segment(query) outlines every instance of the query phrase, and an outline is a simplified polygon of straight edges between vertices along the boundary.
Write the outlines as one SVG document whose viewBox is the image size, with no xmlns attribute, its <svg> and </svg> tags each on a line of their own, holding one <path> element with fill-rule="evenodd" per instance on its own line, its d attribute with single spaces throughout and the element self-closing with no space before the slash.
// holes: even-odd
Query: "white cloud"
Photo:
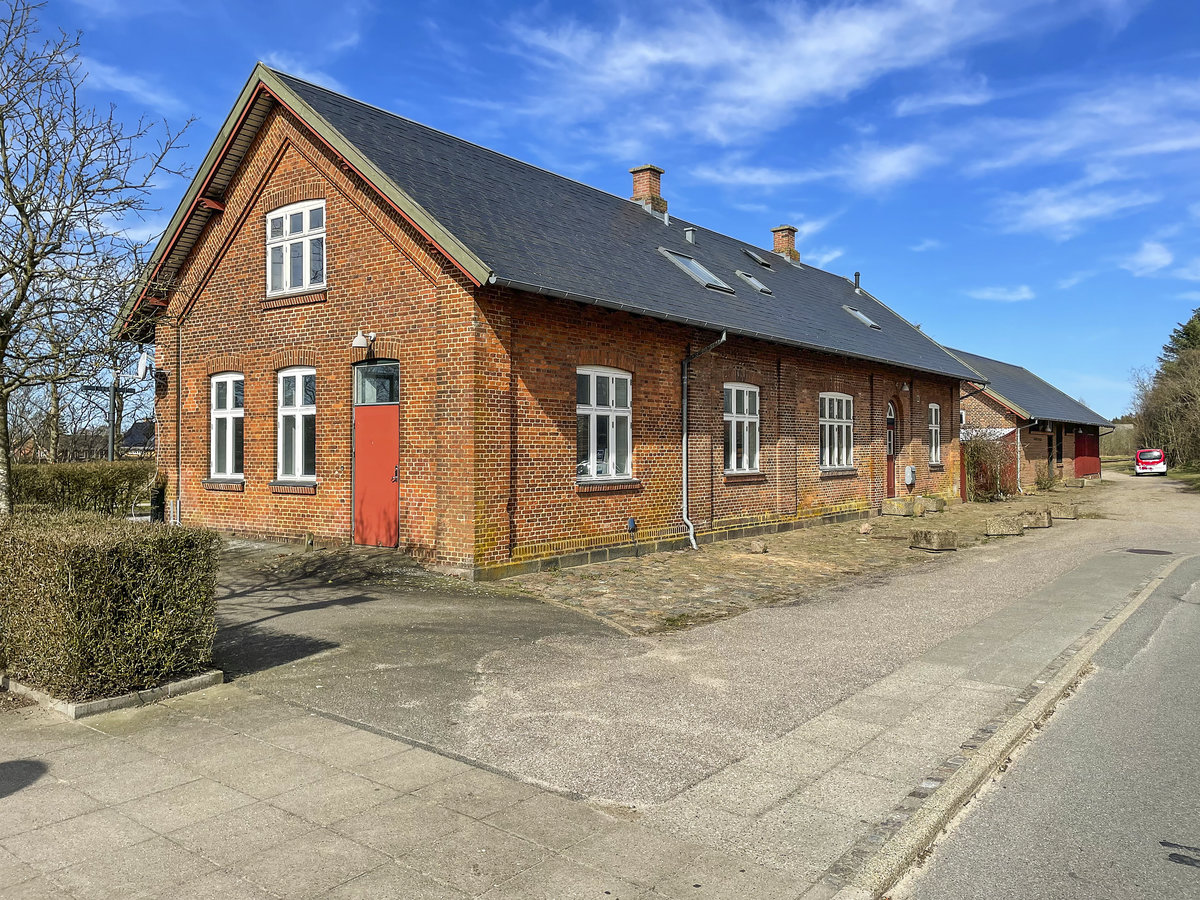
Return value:
<svg viewBox="0 0 1200 900">
<path fill-rule="evenodd" d="M 1015 287 L 1003 287 L 999 286 L 979 288 L 966 291 L 967 295 L 975 299 L 1000 302 L 1018 302 L 1032 299 L 1036 296 L 1033 290 L 1026 284 Z"/>
<path fill-rule="evenodd" d="M 99 61 L 85 57 L 80 60 L 81 67 L 87 74 L 85 85 L 91 89 L 114 91 L 125 94 L 146 107 L 161 112 L 170 113 L 179 111 L 183 105 L 179 98 L 165 89 L 158 83 Z"/>
<path fill-rule="evenodd" d="M 941 160 L 939 154 L 926 144 L 913 143 L 895 147 L 865 147 L 846 171 L 844 177 L 853 186 L 872 188 L 885 188 L 912 179 Z"/>
<path fill-rule="evenodd" d="M 1081 232 L 1091 221 L 1111 218 L 1127 211 L 1155 203 L 1161 199 L 1159 195 L 1139 189 L 1115 190 L 1101 186 L 1119 176 L 1117 172 L 1097 169 L 1074 182 L 1057 187 L 1042 187 L 1023 194 L 1009 194 L 999 203 L 998 214 L 1002 227 L 1009 232 L 1042 232 L 1057 240 L 1066 240 Z"/>
<path fill-rule="evenodd" d="M 1142 277 L 1154 274 L 1172 263 L 1174 259 L 1173 254 L 1161 243 L 1154 241 L 1144 241 L 1138 251 L 1120 263 L 1121 267 L 1138 277 Z"/>
<path fill-rule="evenodd" d="M 341 93 L 345 93 L 346 89 L 337 79 L 326 71 L 316 67 L 294 55 L 279 51 L 268 52 L 263 60 L 269 67 L 280 70 L 303 80 L 311 82 Z"/>
<path fill-rule="evenodd" d="M 894 112 L 896 116 L 902 117 L 929 113 L 952 108 L 980 106 L 989 102 L 995 97 L 989 88 L 985 77 L 980 75 L 973 79 L 943 86 L 937 90 L 921 94 L 914 94 L 899 98 L 894 105 Z"/>
<path fill-rule="evenodd" d="M 1200 257 L 1196 257 L 1190 262 L 1172 271 L 1174 277 L 1190 281 L 1200 281 Z"/>
<path fill-rule="evenodd" d="M 801 261 L 816 268 L 823 269 L 836 260 L 844 255 L 843 249 L 839 248 L 822 248 L 801 253 Z"/>
<path fill-rule="evenodd" d="M 918 68 L 974 46 L 1045 30 L 1105 11 L 1107 0 L 1077 0 L 1069 5 L 1045 0 L 905 0 L 817 5 L 792 1 L 764 7 L 751 17 L 738 7 L 719 8 L 707 0 L 651 6 L 596 27 L 575 21 L 547 24 L 543 6 L 507 23 L 514 42 L 513 51 L 553 74 L 536 79 L 534 112 L 549 119 L 612 121 L 611 108 L 620 105 L 625 128 L 636 132 L 648 118 L 665 122 L 673 134 L 685 133 L 719 144 L 756 143 L 765 131 L 783 126 L 801 109 L 840 101 L 889 74 Z"/>
<path fill-rule="evenodd" d="M 1056 287 L 1061 290 L 1068 290 L 1076 286 L 1084 281 L 1094 277 L 1096 273 L 1093 271 L 1083 271 L 1073 273 L 1069 276 L 1059 279 L 1056 283 Z"/>
<path fill-rule="evenodd" d="M 913 252 L 925 252 L 942 248 L 943 244 L 940 240 L 931 238 L 926 238 L 908 248 Z"/>
<path fill-rule="evenodd" d="M 941 154 L 923 142 L 896 146 L 869 144 L 838 150 L 837 157 L 846 161 L 817 168 L 791 169 L 745 164 L 740 154 L 724 162 L 703 164 L 692 169 L 691 175 L 700 180 L 727 186 L 771 189 L 839 179 L 856 191 L 867 192 L 886 189 L 913 179 L 941 161 Z"/>
<path fill-rule="evenodd" d="M 1191 302 L 1200 302 L 1200 291 L 1186 291 L 1178 294 L 1175 296 L 1179 299 L 1187 300 Z"/>
<path fill-rule="evenodd" d="M 776 188 L 820 181 L 831 177 L 832 173 L 828 171 L 806 170 L 790 170 L 767 166 L 758 166 L 732 163 L 707 164 L 696 167 L 691 171 L 691 175 L 700 180 L 727 186 L 767 188 Z"/>
</svg>

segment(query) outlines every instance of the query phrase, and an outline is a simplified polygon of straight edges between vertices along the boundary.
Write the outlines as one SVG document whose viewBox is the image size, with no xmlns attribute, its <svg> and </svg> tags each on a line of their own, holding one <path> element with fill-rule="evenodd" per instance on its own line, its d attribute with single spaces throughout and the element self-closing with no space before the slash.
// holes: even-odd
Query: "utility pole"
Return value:
<svg viewBox="0 0 1200 900">
<path fill-rule="evenodd" d="M 118 394 L 129 394 L 137 392 L 135 388 L 125 387 L 119 387 L 115 379 L 108 385 L 84 385 L 83 390 L 93 392 L 108 392 L 107 437 L 107 460 L 111 462 L 115 460 L 116 400 Z"/>
</svg>

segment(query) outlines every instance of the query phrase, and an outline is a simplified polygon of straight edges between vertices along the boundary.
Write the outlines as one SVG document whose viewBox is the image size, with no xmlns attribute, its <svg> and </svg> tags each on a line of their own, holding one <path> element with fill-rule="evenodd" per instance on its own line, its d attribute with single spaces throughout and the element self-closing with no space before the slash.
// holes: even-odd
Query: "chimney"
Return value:
<svg viewBox="0 0 1200 900">
<path fill-rule="evenodd" d="M 782 225 L 772 229 L 774 240 L 773 252 L 793 261 L 799 261 L 800 256 L 795 246 L 796 226 Z"/>
<path fill-rule="evenodd" d="M 665 170 L 653 165 L 647 164 L 633 168 L 629 170 L 633 176 L 633 193 L 630 199 L 645 206 L 652 212 L 663 214 L 667 212 L 667 202 L 661 195 L 661 177 Z"/>
</svg>

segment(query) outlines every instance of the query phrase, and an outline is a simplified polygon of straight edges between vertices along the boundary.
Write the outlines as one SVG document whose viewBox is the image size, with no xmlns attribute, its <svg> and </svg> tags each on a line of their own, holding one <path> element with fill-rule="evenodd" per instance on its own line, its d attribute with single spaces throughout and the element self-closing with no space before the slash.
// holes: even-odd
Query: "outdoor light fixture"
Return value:
<svg viewBox="0 0 1200 900">
<path fill-rule="evenodd" d="M 366 349 L 376 341 L 376 332 L 365 333 L 360 328 L 350 344 L 353 349 Z"/>
</svg>

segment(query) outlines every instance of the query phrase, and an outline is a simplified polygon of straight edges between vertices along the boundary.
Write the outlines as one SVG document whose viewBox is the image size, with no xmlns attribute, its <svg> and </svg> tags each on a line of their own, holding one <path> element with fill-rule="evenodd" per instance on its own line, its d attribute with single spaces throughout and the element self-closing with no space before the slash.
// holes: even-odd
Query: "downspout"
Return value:
<svg viewBox="0 0 1200 900">
<path fill-rule="evenodd" d="M 176 422 L 176 460 L 175 507 L 174 524 L 181 525 L 182 438 L 182 391 L 183 387 L 182 372 L 182 317 L 176 320 L 175 326 L 176 338 Z"/>
<path fill-rule="evenodd" d="M 681 381 L 682 435 L 681 449 L 682 453 L 682 519 L 688 530 L 688 539 L 693 550 L 698 550 L 693 523 L 689 517 L 689 457 L 688 444 L 689 440 L 688 419 L 688 388 L 690 364 L 696 359 L 725 343 L 727 339 L 727 333 L 723 331 L 717 340 L 698 351 L 685 357 L 681 363 Z"/>
</svg>

